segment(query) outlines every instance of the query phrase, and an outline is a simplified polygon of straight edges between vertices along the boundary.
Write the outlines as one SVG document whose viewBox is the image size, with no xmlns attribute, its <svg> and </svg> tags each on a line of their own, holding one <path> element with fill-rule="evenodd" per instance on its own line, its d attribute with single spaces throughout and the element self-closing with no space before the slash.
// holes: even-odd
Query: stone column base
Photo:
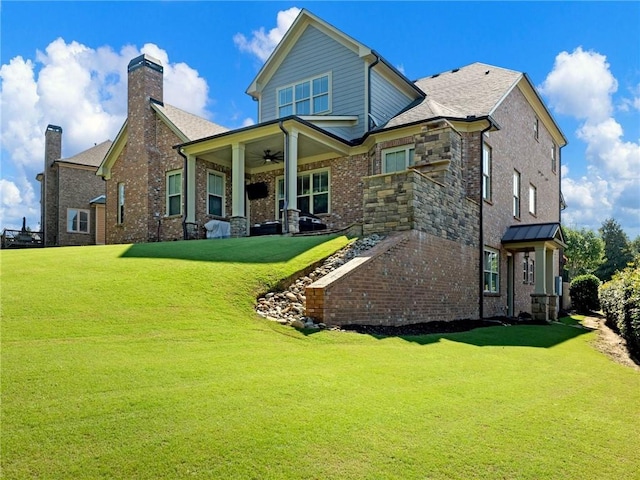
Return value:
<svg viewBox="0 0 640 480">
<path fill-rule="evenodd" d="M 246 217 L 235 216 L 237 217 L 231 217 L 230 222 L 230 236 L 233 238 L 243 237 L 247 236 L 247 221 Z"/>
<path fill-rule="evenodd" d="M 543 321 L 548 322 L 550 318 L 549 315 L 549 295 L 545 294 L 531 294 L 531 309 L 532 319 L 535 321 Z"/>
<path fill-rule="evenodd" d="M 559 297 L 556 295 L 549 295 L 548 310 L 549 316 L 549 320 L 550 320 L 554 321 L 558 319 L 558 309 Z"/>
<path fill-rule="evenodd" d="M 300 210 L 294 209 L 288 209 L 286 212 L 288 224 L 288 233 L 292 234 L 299 233 L 299 218 Z"/>
</svg>

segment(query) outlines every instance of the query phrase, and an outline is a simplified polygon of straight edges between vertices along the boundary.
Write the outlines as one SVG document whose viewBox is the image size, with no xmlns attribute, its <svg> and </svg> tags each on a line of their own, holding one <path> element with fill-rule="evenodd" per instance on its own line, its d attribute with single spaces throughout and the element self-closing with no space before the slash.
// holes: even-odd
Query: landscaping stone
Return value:
<svg viewBox="0 0 640 480">
<path fill-rule="evenodd" d="M 313 319 L 304 315 L 306 302 L 305 292 L 306 287 L 349 261 L 363 252 L 372 248 L 385 237 L 374 234 L 357 240 L 329 257 L 318 267 L 313 271 L 295 280 L 285 292 L 269 292 L 257 299 L 256 310 L 258 314 L 268 320 L 301 329 L 326 329 L 327 325 L 323 323 L 316 324 Z"/>
</svg>

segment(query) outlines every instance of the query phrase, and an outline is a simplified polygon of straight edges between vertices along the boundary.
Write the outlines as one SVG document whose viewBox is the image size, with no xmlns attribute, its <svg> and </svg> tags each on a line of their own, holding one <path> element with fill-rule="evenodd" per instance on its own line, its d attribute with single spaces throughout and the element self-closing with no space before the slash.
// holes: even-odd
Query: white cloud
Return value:
<svg viewBox="0 0 640 480">
<path fill-rule="evenodd" d="M 611 95 L 617 91 L 618 83 L 611 73 L 605 56 L 593 51 L 584 51 L 580 46 L 571 53 L 564 51 L 557 55 L 553 69 L 540 87 L 541 93 L 549 99 L 549 104 L 556 112 L 580 119 L 588 119 L 593 122 L 602 121 L 611 115 L 612 111 Z"/>
<path fill-rule="evenodd" d="M 541 92 L 548 97 L 550 106 L 558 113 L 571 116 L 582 121 L 575 135 L 586 144 L 585 154 L 588 176 L 572 179 L 568 168 L 563 169 L 563 193 L 569 207 L 563 214 L 565 223 L 597 229 L 608 216 L 617 219 L 633 238 L 640 233 L 640 198 L 638 186 L 640 182 L 640 143 L 625 141 L 622 125 L 613 117 L 614 109 L 613 94 L 617 91 L 618 83 L 610 70 L 605 56 L 593 51 L 585 51 L 580 46 L 571 53 L 562 52 L 556 57 L 553 69 L 540 87 Z"/>
<path fill-rule="evenodd" d="M 171 63 L 166 51 L 154 44 L 145 44 L 141 49 L 127 44 L 118 51 L 109 46 L 91 48 L 76 41 L 67 42 L 61 37 L 52 42 L 42 51 L 37 51 L 33 60 L 17 56 L 0 67 L 0 107 L 2 111 L 0 140 L 3 166 L 3 201 L 0 213 L 4 226 L 9 223 L 14 224 L 25 215 L 32 226 L 39 220 L 39 203 L 33 191 L 40 191 L 34 176 L 42 169 L 44 158 L 44 134 L 47 123 L 63 127 L 63 157 L 71 156 L 107 139 L 113 139 L 126 118 L 127 104 L 127 68 L 129 61 L 142 53 L 147 53 L 162 61 L 164 69 L 164 98 L 166 102 L 200 116 L 207 117 L 208 85 L 198 72 L 184 63 Z M 20 203 L 16 205 L 5 203 L 5 191 L 15 193 L 14 187 L 18 189 Z M 7 180 L 7 171 L 13 178 L 12 182 Z"/>
<path fill-rule="evenodd" d="M 266 34 L 265 27 L 260 27 L 259 29 L 252 32 L 252 36 L 248 39 L 243 33 L 237 33 L 233 38 L 235 44 L 241 51 L 250 53 L 258 57 L 262 62 L 266 61 L 285 34 L 301 10 L 296 7 L 291 7 L 290 9 L 278 12 L 277 17 L 277 26 L 273 28 Z"/>
</svg>

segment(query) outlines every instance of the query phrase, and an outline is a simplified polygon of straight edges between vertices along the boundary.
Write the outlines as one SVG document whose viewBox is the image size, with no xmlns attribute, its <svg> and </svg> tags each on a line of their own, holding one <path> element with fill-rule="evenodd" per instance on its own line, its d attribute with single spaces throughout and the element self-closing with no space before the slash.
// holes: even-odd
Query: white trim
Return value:
<svg viewBox="0 0 640 480">
<path fill-rule="evenodd" d="M 117 198 L 117 224 L 120 225 L 124 223 L 126 199 L 126 191 L 124 182 L 117 182 L 117 193 L 116 191 Z"/>
<path fill-rule="evenodd" d="M 206 207 L 207 215 L 222 216 L 222 217 L 226 216 L 226 175 L 222 172 L 217 171 L 212 169 L 207 169 L 207 188 Z M 209 195 L 220 196 L 210 192 L 210 175 L 214 175 L 222 179 L 222 186 L 221 205 L 221 214 L 211 213 L 209 206 Z"/>
<path fill-rule="evenodd" d="M 296 98 L 295 94 L 296 86 L 309 82 L 309 97 L 306 97 L 310 103 L 310 114 L 303 114 L 306 116 L 310 115 L 329 114 L 332 110 L 332 72 L 330 71 L 319 75 L 302 79 L 289 84 L 283 85 L 275 89 L 276 101 L 276 117 L 279 118 L 297 114 L 296 109 Z M 313 88 L 313 81 L 327 77 L 327 83 L 328 109 L 316 113 L 313 109 L 314 98 L 325 94 L 314 95 Z M 282 116 L 280 113 L 281 104 L 280 103 L 280 92 L 288 88 L 292 88 L 292 97 L 291 106 L 292 110 L 291 114 Z"/>
<path fill-rule="evenodd" d="M 175 170 L 165 171 L 165 216 L 173 216 L 182 215 L 183 209 L 183 203 L 182 199 L 183 193 L 183 169 L 173 169 Z M 180 175 L 180 180 L 178 184 L 180 188 L 179 194 L 174 194 L 170 195 L 169 190 L 169 178 L 175 175 Z M 178 213 L 170 213 L 170 197 L 179 196 L 180 202 L 179 200 L 180 210 Z"/>
<path fill-rule="evenodd" d="M 326 215 L 331 213 L 331 169 L 328 167 L 317 169 L 297 172 L 296 177 L 296 184 L 299 177 L 304 176 L 310 176 L 310 186 L 311 192 L 307 195 L 301 195 L 298 191 L 296 198 L 303 196 L 309 196 L 310 198 L 309 204 L 311 210 L 313 210 L 313 182 L 312 175 L 327 172 L 327 212 L 323 212 L 317 213 L 313 211 L 308 212 L 317 215 Z M 284 175 L 276 176 L 275 183 L 276 187 L 275 202 L 275 206 L 276 218 L 281 218 L 281 215 L 279 202 L 284 199 L 284 192 L 279 189 L 280 185 L 280 181 L 284 181 Z"/>
<path fill-rule="evenodd" d="M 483 289 L 484 293 L 496 294 L 500 292 L 500 255 L 499 251 L 489 247 L 485 246 L 483 252 L 483 282 L 484 284 Z M 495 255 L 496 265 L 495 271 L 491 268 L 487 269 L 486 266 L 486 254 Z M 487 284 L 486 277 L 487 274 L 491 275 L 492 278 L 495 274 L 495 288 L 491 288 L 493 287 L 491 280 Z"/>
<path fill-rule="evenodd" d="M 381 150 L 381 170 L 383 174 L 403 171 L 408 169 L 411 164 L 414 164 L 410 160 L 410 152 L 413 150 L 415 156 L 415 144 L 412 143 L 396 147 L 389 148 Z M 386 155 L 393 153 L 401 152 L 401 151 L 405 152 L 405 168 L 402 170 L 395 170 L 387 171 L 386 166 Z"/>
<path fill-rule="evenodd" d="M 85 209 L 73 208 L 67 208 L 66 227 L 67 233 L 73 233 L 90 234 L 90 211 Z M 75 227 L 76 225 L 78 229 L 69 229 L 70 221 L 69 215 L 71 211 L 77 212 L 76 222 L 73 222 Z M 86 230 L 80 230 L 80 217 L 82 213 L 85 213 L 87 217 L 86 222 Z"/>
<path fill-rule="evenodd" d="M 530 183 L 529 188 L 529 213 L 532 215 L 536 216 L 537 214 L 537 187 L 534 185 Z"/>
<path fill-rule="evenodd" d="M 483 142 L 482 155 L 482 195 L 483 199 L 490 202 L 492 199 L 492 172 L 493 168 L 492 163 L 492 147 L 485 142 Z M 485 173 L 485 160 L 487 160 L 487 170 Z M 485 157 L 485 152 L 489 152 L 486 158 Z M 486 180 L 486 189 L 485 186 L 485 178 Z"/>
</svg>

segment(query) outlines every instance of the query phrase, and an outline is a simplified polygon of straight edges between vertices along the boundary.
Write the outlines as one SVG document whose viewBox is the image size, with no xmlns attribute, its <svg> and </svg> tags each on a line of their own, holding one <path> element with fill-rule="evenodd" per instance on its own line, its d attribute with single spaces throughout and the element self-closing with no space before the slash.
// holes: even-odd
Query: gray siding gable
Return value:
<svg viewBox="0 0 640 480">
<path fill-rule="evenodd" d="M 325 129 L 345 139 L 359 138 L 365 133 L 366 123 L 364 118 L 365 106 L 365 62 L 354 51 L 312 26 L 308 26 L 288 53 L 263 89 L 261 97 L 261 122 L 277 119 L 277 89 L 313 77 L 329 73 L 331 77 L 331 110 L 329 115 L 358 115 L 358 124 L 352 127 L 330 128 Z"/>
<path fill-rule="evenodd" d="M 382 126 L 413 102 L 413 99 L 409 98 L 395 87 L 374 69 L 371 73 L 371 114 L 374 118 L 377 124 L 373 128 Z"/>
</svg>

